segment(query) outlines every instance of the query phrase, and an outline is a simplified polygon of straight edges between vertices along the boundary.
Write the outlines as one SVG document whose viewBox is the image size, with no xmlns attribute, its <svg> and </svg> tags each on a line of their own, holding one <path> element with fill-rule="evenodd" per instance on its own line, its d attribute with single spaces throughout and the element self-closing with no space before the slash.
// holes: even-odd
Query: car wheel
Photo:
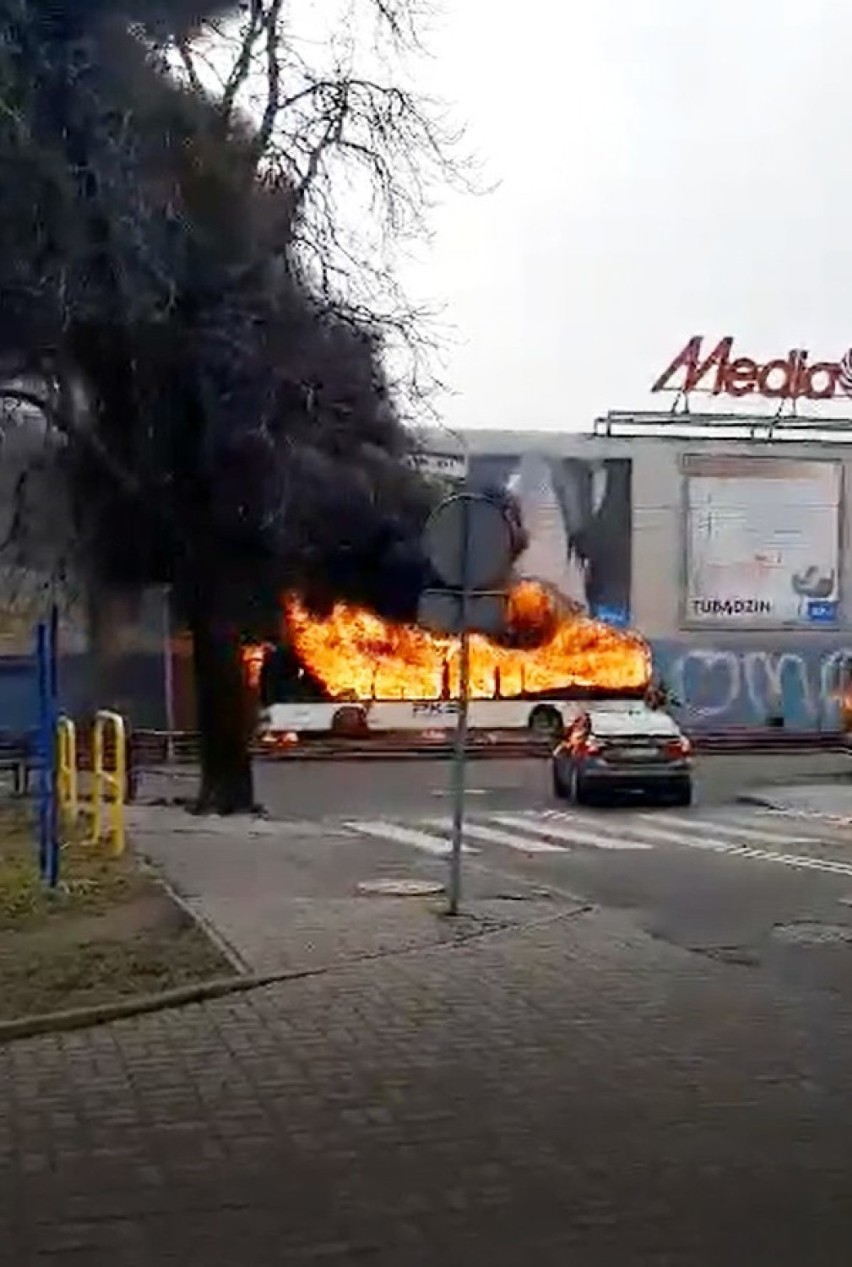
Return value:
<svg viewBox="0 0 852 1267">
<path fill-rule="evenodd" d="M 673 805 L 680 808 L 686 808 L 691 806 L 693 802 L 693 788 L 691 782 L 687 781 L 677 785 L 673 791 L 671 799 Z"/>
<path fill-rule="evenodd" d="M 561 738 L 564 731 L 564 725 L 562 717 L 558 710 L 550 706 L 540 706 L 533 709 L 528 722 L 529 729 L 535 737 L 550 740 L 556 740 Z"/>
<path fill-rule="evenodd" d="M 572 771 L 570 789 L 570 800 L 577 805 L 582 806 L 588 805 L 590 801 L 588 789 L 577 768 L 575 766 Z"/>
<path fill-rule="evenodd" d="M 369 728 L 366 711 L 362 708 L 354 705 L 346 705 L 337 710 L 332 718 L 331 731 L 335 737 L 358 738 L 366 737 L 369 733 Z"/>
</svg>

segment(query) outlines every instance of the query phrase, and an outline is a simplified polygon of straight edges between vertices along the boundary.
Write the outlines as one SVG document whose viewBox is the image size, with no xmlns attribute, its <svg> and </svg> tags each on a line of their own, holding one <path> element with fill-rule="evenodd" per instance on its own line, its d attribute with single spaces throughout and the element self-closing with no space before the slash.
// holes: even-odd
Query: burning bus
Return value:
<svg viewBox="0 0 852 1267">
<path fill-rule="evenodd" d="M 499 639 L 476 634 L 470 638 L 470 726 L 479 730 L 521 729 L 559 735 L 581 701 L 591 698 L 642 698 L 651 677 L 651 654 L 642 637 L 624 626 L 629 605 L 629 541 L 631 517 L 629 463 L 564 462 L 523 446 L 516 460 L 489 454 L 479 461 L 472 456 L 441 477 L 448 486 L 463 483 L 474 490 L 497 489 L 509 493 L 521 512 L 529 543 L 515 564 L 516 581 L 509 595 L 507 630 Z M 284 650 L 276 653 L 286 672 L 266 674 L 262 691 L 261 734 L 272 743 L 307 732 L 440 731 L 455 727 L 460 657 L 458 640 L 414 625 L 394 623 L 367 610 L 340 602 L 325 616 L 315 616 L 297 596 L 284 600 Z"/>
<path fill-rule="evenodd" d="M 327 616 L 314 616 L 295 595 L 285 600 L 285 642 L 290 651 L 276 653 L 290 663 L 290 673 L 266 673 L 261 684 L 261 737 L 273 744 L 304 733 L 364 733 L 378 731 L 440 731 L 454 727 L 459 667 L 459 639 L 436 634 L 417 626 L 390 622 L 365 609 L 338 602 Z M 521 580 L 510 592 L 506 635 L 497 640 L 475 633 L 470 640 L 470 725 L 478 730 L 529 729 L 538 734 L 559 735 L 581 700 L 604 697 L 637 698 L 645 694 L 650 678 L 650 654 L 644 641 L 632 631 L 615 628 L 592 618 L 543 582 Z"/>
</svg>

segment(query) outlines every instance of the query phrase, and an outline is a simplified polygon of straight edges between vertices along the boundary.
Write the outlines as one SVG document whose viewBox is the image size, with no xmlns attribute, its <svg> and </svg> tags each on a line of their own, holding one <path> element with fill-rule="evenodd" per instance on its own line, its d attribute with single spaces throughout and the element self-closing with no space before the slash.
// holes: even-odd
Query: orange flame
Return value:
<svg viewBox="0 0 852 1267">
<path fill-rule="evenodd" d="M 477 633 L 470 638 L 470 690 L 473 698 L 509 698 L 531 693 L 587 688 L 613 692 L 644 689 L 650 678 L 650 654 L 643 640 L 636 633 L 621 631 L 578 613 L 537 582 L 525 581 L 514 587 L 509 598 L 509 636 L 499 643 Z M 331 697 L 339 699 L 438 699 L 456 694 L 458 687 L 459 645 L 456 638 L 435 635 L 419 627 L 386 621 L 368 610 L 340 602 L 326 618 L 315 618 L 295 595 L 284 600 L 289 638 L 303 665 L 323 684 Z"/>
<path fill-rule="evenodd" d="M 264 660 L 269 648 L 267 644 L 247 644 L 242 649 L 242 658 L 246 680 L 250 688 L 255 688 L 259 686 Z"/>
</svg>

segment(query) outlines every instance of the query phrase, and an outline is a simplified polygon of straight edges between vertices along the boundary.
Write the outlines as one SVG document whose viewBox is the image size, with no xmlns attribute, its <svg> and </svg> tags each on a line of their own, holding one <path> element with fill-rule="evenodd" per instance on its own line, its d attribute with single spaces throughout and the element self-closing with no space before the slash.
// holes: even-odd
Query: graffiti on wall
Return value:
<svg viewBox="0 0 852 1267">
<path fill-rule="evenodd" d="M 844 686 L 852 685 L 852 637 L 848 646 L 813 648 L 799 644 L 771 649 L 725 648 L 694 644 L 659 642 L 652 647 L 656 673 L 664 679 L 680 703 L 681 718 L 687 726 L 716 730 L 728 726 L 765 725 L 771 715 L 780 715 L 789 729 L 836 729 L 840 724 L 840 697 Z"/>
</svg>

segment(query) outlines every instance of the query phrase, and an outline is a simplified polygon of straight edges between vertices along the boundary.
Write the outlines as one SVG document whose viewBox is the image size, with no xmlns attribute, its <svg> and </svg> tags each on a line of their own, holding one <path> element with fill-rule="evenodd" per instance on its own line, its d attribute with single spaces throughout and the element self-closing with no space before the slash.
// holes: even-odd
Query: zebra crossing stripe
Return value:
<svg viewBox="0 0 852 1267">
<path fill-rule="evenodd" d="M 772 850 L 733 844 L 721 838 L 701 837 L 697 836 L 690 840 L 680 834 L 649 828 L 645 831 L 665 843 L 669 842 L 683 845 L 687 848 L 710 851 L 717 853 L 785 865 L 798 869 L 806 869 L 847 876 L 852 876 L 852 864 L 813 856 L 780 853 Z"/>
<path fill-rule="evenodd" d="M 627 840 L 621 837 L 615 838 L 603 833 L 590 833 L 572 825 L 576 820 L 572 820 L 567 817 L 558 821 L 551 819 L 543 821 L 521 815 L 497 814 L 490 816 L 494 821 L 529 832 L 556 839 L 564 840 L 569 843 L 610 850 L 647 850 L 653 847 L 648 844 L 633 840 Z M 589 819 L 581 821 L 591 824 Z"/>
<path fill-rule="evenodd" d="M 450 843 L 444 838 L 388 821 L 368 821 L 358 820 L 345 823 L 344 826 L 362 835 L 385 839 L 410 846 L 435 856 L 446 857 L 450 851 Z M 464 853 L 474 853 L 479 852 L 463 845 Z"/>
<path fill-rule="evenodd" d="M 565 847 L 495 829 L 469 819 L 464 823 L 464 835 L 473 839 L 501 845 L 526 853 L 566 853 Z M 435 827 L 443 831 L 451 830 L 452 823 L 450 819 L 430 820 L 426 825 Z"/>
<path fill-rule="evenodd" d="M 733 856 L 782 864 L 799 869 L 807 869 L 826 873 L 852 876 L 852 864 L 831 859 L 786 853 L 780 853 L 770 849 L 738 844 L 725 836 L 710 836 L 705 833 L 709 830 L 723 828 L 726 833 L 732 834 L 725 823 L 699 820 L 705 831 L 690 835 L 685 832 L 670 831 L 663 826 L 656 826 L 650 816 L 644 816 L 639 834 L 664 844 L 671 844 Z M 787 845 L 800 842 L 788 836 L 779 838 Z M 692 824 L 692 819 L 680 818 L 685 828 Z M 767 836 L 758 834 L 758 838 L 767 843 Z M 665 822 L 675 821 L 666 817 Z"/>
<path fill-rule="evenodd" d="M 852 818 L 811 809 L 802 809 L 790 807 L 782 808 L 773 807 L 766 810 L 767 814 L 777 819 L 812 820 L 830 823 L 834 825 L 848 828 L 852 823 Z"/>
<path fill-rule="evenodd" d="M 754 850 L 754 857 L 759 854 L 760 860 L 777 863 L 800 869 L 808 869 L 846 876 L 852 876 L 852 864 L 844 863 L 835 860 L 797 855 L 785 855 L 765 850 Z"/>
<path fill-rule="evenodd" d="M 488 822 L 502 825 L 506 830 L 469 820 L 465 824 L 465 835 L 470 838 L 528 853 L 569 854 L 571 844 L 606 850 L 652 850 L 655 843 L 679 845 L 686 848 L 852 878 L 852 863 L 817 856 L 792 854 L 706 834 L 711 828 L 728 830 L 723 823 L 701 820 L 704 830 L 691 834 L 670 830 L 647 821 L 628 820 L 618 835 L 609 834 L 589 816 L 579 818 L 560 810 L 522 813 L 489 815 Z M 358 834 L 409 846 L 434 856 L 446 857 L 451 850 L 447 834 L 451 829 L 451 818 L 416 820 L 422 827 L 434 830 L 421 830 L 388 820 L 352 820 L 343 825 Z M 479 849 L 465 845 L 464 852 L 471 854 L 481 853 Z M 612 819 L 610 828 L 617 832 L 618 824 Z M 649 838 L 641 841 L 634 838 L 634 833 Z M 565 841 L 563 845 L 552 844 L 553 839 Z M 692 820 L 682 819 L 685 829 Z"/>
<path fill-rule="evenodd" d="M 785 831 L 779 831 L 777 827 L 768 825 L 764 828 L 742 826 L 739 820 L 718 819 L 714 821 L 698 817 L 666 816 L 665 822 L 670 823 L 687 831 L 703 833 L 717 833 L 722 829 L 727 837 L 751 840 L 764 843 L 773 842 L 792 844 L 819 843 L 814 837 Z M 651 815 L 643 816 L 642 822 L 659 823 L 659 818 Z"/>
<path fill-rule="evenodd" d="M 691 836 L 685 832 L 672 830 L 649 824 L 643 824 L 641 830 L 642 834 L 651 840 L 697 848 L 714 847 L 726 852 L 741 851 L 747 847 L 721 836 L 715 836 L 699 834 Z"/>
</svg>

